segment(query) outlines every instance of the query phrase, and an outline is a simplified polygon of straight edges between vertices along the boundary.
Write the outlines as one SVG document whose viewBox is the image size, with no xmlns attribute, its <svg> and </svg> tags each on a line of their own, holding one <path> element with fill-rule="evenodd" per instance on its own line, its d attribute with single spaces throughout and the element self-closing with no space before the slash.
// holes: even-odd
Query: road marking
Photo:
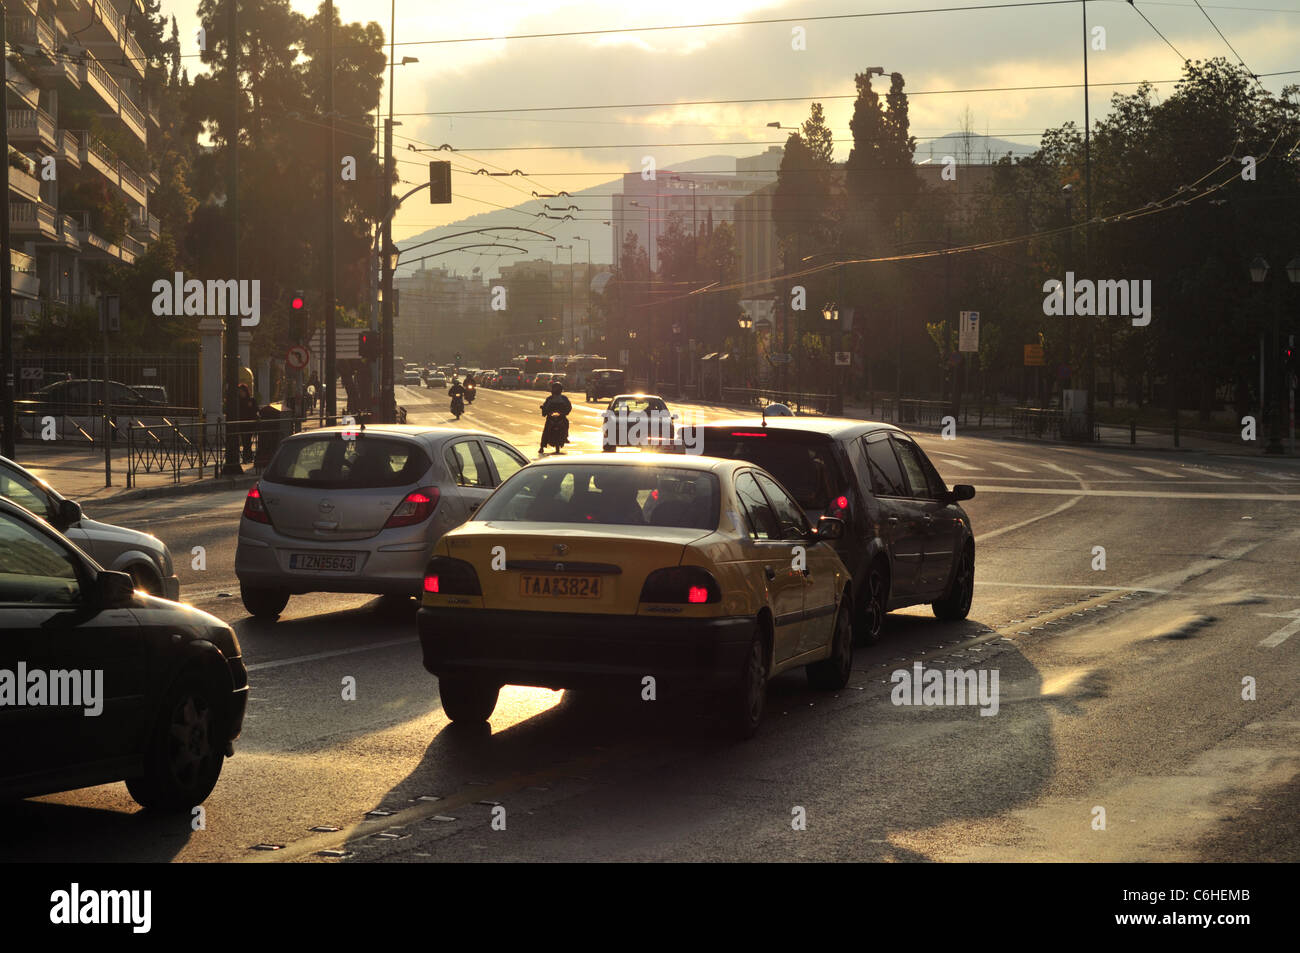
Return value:
<svg viewBox="0 0 1300 953">
<path fill-rule="evenodd" d="M 1223 493 L 1182 491 L 1079 489 L 1007 486 L 991 484 L 976 484 L 979 492 L 997 492 L 1054 495 L 1071 495 L 1105 497 L 1125 497 L 1155 499 L 1186 499 L 1300 502 L 1300 495 L 1277 493 L 1272 494 L 1227 492 Z"/>
<path fill-rule="evenodd" d="M 1141 592 L 1165 595 L 1171 590 L 1139 587 L 1121 586 L 1095 586 L 1056 584 L 1044 584 L 1013 582 L 983 581 L 977 580 L 974 585 L 1031 589 L 1072 590 L 1096 592 L 1106 591 L 1125 592 Z"/>
<path fill-rule="evenodd" d="M 1121 477 L 1127 477 L 1130 475 L 1126 472 L 1109 467 L 1100 465 L 1086 465 L 1091 469 L 1097 470 L 1110 475 Z"/>
<path fill-rule="evenodd" d="M 1272 471 L 1255 471 L 1256 474 L 1268 477 L 1271 479 L 1283 481 L 1294 481 L 1298 477 L 1285 475 Z"/>
<path fill-rule="evenodd" d="M 402 639 L 371 643 L 346 649 L 334 650 L 307 655 L 250 664 L 246 665 L 246 669 L 250 672 L 296 664 L 383 648 L 417 644 L 417 639 L 413 636 Z"/>
<path fill-rule="evenodd" d="M 1074 506 L 1081 500 L 1083 496 L 1076 496 L 1075 498 L 1048 512 L 1005 527 L 984 533 L 977 534 L 975 538 L 979 543 L 1019 529 L 1043 519 L 1056 515 Z M 989 489 L 996 490 L 996 486 L 995 487 L 981 488 L 981 492 Z M 1077 489 L 1072 491 L 1060 491 L 1073 494 L 1078 493 Z"/>
<path fill-rule="evenodd" d="M 1166 478 L 1181 479 L 1181 475 L 1151 467 L 1135 466 L 1135 469 L 1157 476 Z"/>
<path fill-rule="evenodd" d="M 1016 473 L 1028 473 L 1033 471 L 1025 469 L 1012 464 L 1001 461 L 991 461 L 995 466 L 999 466 Z"/>
<path fill-rule="evenodd" d="M 1286 613 L 1275 614 L 1263 613 L 1256 613 L 1259 615 L 1274 618 L 1284 618 L 1292 620 L 1289 624 L 1274 632 L 1258 644 L 1262 647 L 1277 647 L 1298 631 L 1300 631 L 1300 608 Z"/>
<path fill-rule="evenodd" d="M 1234 474 L 1227 474 L 1206 468 L 1200 467 L 1188 467 L 1189 471 L 1194 475 L 1202 475 L 1224 480 L 1240 480 L 1242 476 Z"/>
<path fill-rule="evenodd" d="M 938 458 L 940 462 L 948 466 L 956 467 L 963 470 L 972 471 L 978 471 L 983 468 L 971 465 L 959 460 L 944 458 Z"/>
</svg>

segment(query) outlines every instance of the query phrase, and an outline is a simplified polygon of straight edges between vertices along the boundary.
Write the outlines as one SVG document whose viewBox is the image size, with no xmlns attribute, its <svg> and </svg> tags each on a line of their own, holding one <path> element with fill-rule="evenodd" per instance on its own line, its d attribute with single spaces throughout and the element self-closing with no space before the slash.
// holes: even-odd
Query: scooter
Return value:
<svg viewBox="0 0 1300 953">
<path fill-rule="evenodd" d="M 558 454 L 562 448 L 568 441 L 568 420 L 566 416 L 558 412 L 551 412 L 547 418 L 542 434 L 539 454 L 544 454 L 546 446 L 554 446 Z"/>
<path fill-rule="evenodd" d="M 461 396 L 459 395 L 452 398 L 450 407 L 452 415 L 458 420 L 465 410 L 464 402 Z"/>
<path fill-rule="evenodd" d="M 466 401 L 472 404 L 474 400 L 476 391 L 476 385 L 472 384 L 464 386 Z"/>
</svg>

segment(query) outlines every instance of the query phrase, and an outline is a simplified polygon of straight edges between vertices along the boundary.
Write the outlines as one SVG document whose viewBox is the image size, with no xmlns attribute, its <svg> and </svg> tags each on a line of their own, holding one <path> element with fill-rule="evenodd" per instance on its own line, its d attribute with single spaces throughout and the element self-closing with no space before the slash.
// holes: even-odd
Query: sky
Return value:
<svg viewBox="0 0 1300 953">
<path fill-rule="evenodd" d="M 706 155 L 756 155 L 787 136 L 766 123 L 794 126 L 806 119 L 812 101 L 822 101 L 834 135 L 836 160 L 848 157 L 854 74 L 876 65 L 905 75 L 918 158 L 929 153 L 928 139 L 956 131 L 967 120 L 975 132 L 1034 145 L 1044 129 L 1072 120 L 1082 126 L 1084 26 L 1079 0 L 1013 3 L 1004 9 L 966 9 L 1008 0 L 805 0 L 783 4 L 720 0 L 572 3 L 549 0 L 482 0 L 478 3 L 396 0 L 396 57 L 415 56 L 420 62 L 396 68 L 396 153 L 402 178 L 414 185 L 427 180 L 427 158 L 408 149 L 453 145 L 453 183 L 454 203 L 435 207 L 417 195 L 394 219 L 397 241 L 474 214 L 532 199 L 532 192 L 572 192 L 641 168 L 646 155 L 661 169 Z M 1300 0 L 1220 0 L 1196 6 L 1194 0 L 1090 0 L 1087 11 L 1092 118 L 1105 114 L 1112 92 L 1131 92 L 1137 81 L 1152 80 L 1161 99 L 1173 91 L 1183 58 L 1239 57 L 1256 73 L 1295 72 L 1261 79 L 1271 91 L 1300 81 Z M 390 0 L 338 0 L 343 21 L 377 21 L 389 36 Z M 183 45 L 193 46 L 198 22 L 193 1 L 163 0 L 163 9 L 177 18 Z M 975 90 L 1064 84 L 1073 88 L 985 92 Z M 609 218 L 607 204 L 582 209 L 585 218 Z M 525 173 L 505 178 L 472 174 L 479 169 Z M 293 8 L 310 15 L 315 3 L 293 2 Z M 724 24 L 690 29 L 647 28 Z M 571 35 L 519 38 L 527 33 Z M 193 76 L 198 59 L 185 60 Z"/>
</svg>

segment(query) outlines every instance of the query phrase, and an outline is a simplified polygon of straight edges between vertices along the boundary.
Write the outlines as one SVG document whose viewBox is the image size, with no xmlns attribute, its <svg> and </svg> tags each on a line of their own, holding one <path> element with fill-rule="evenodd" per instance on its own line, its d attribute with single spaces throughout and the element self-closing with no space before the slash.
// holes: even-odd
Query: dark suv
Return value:
<svg viewBox="0 0 1300 953">
<path fill-rule="evenodd" d="M 973 593 L 974 543 L 970 521 L 958 502 L 974 497 L 974 487 L 959 484 L 950 492 L 922 449 L 904 432 L 888 424 L 837 418 L 755 418 L 701 426 L 703 455 L 752 461 L 772 473 L 797 500 L 813 523 L 824 514 L 845 521 L 847 531 L 833 544 L 853 576 L 855 632 L 862 641 L 874 641 L 880 637 L 885 611 L 930 602 L 937 618 L 955 621 L 967 617 Z"/>
</svg>

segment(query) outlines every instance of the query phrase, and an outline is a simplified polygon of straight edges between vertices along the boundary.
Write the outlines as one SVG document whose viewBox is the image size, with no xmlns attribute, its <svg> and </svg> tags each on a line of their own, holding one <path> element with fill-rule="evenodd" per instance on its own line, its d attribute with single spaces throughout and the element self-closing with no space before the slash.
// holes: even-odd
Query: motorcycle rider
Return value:
<svg viewBox="0 0 1300 953">
<path fill-rule="evenodd" d="M 464 387 L 454 375 L 451 384 L 448 390 L 448 394 L 451 399 L 451 410 L 454 416 L 459 417 L 464 411 L 464 399 L 466 391 Z M 460 413 L 457 412 L 457 407 L 458 401 L 460 406 Z"/>
<path fill-rule="evenodd" d="M 541 405 L 541 412 L 543 417 L 549 419 L 550 414 L 559 413 L 564 421 L 563 433 L 567 438 L 567 419 L 572 409 L 572 405 L 570 399 L 562 393 L 563 389 L 563 384 L 557 381 L 551 384 L 551 394 Z M 545 444 L 546 428 L 544 423 L 542 435 L 543 442 L 539 447 L 539 455 L 544 454 L 545 450 Z"/>
<path fill-rule="evenodd" d="M 472 373 L 467 373 L 464 382 L 465 395 L 468 402 L 472 403 L 476 392 L 477 384 Z"/>
</svg>

